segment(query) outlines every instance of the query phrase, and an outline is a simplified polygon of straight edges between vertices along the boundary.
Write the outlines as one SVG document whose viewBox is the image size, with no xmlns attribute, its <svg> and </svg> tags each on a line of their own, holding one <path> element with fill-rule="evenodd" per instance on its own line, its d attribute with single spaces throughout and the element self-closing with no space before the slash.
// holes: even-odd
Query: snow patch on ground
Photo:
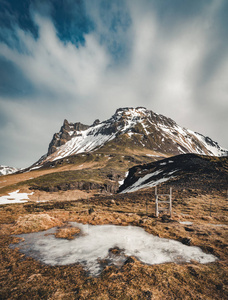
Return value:
<svg viewBox="0 0 228 300">
<path fill-rule="evenodd" d="M 185 225 L 193 225 L 193 223 L 189 221 L 181 221 L 178 223 Z"/>
<path fill-rule="evenodd" d="M 8 196 L 4 196 L 0 197 L 0 205 L 7 204 L 20 203 L 24 203 L 29 201 L 26 200 L 29 200 L 29 195 L 33 195 L 33 192 L 29 194 L 27 193 L 19 193 L 19 190 L 17 190 L 17 191 L 9 193 Z"/>
<path fill-rule="evenodd" d="M 123 185 L 124 181 L 128 175 L 129 174 L 128 170 L 125 174 L 125 176 L 123 180 L 119 181 L 118 180 L 119 186 Z"/>
<path fill-rule="evenodd" d="M 200 263 L 207 263 L 214 262 L 217 258 L 213 255 L 204 253 L 200 248 L 193 246 L 188 246 L 176 241 L 170 239 L 160 238 L 146 232 L 142 228 L 134 226 L 98 225 L 93 225 L 74 223 L 71 224 L 81 229 L 82 235 L 73 240 L 59 239 L 52 235 L 46 233 L 54 233 L 56 229 L 52 229 L 36 233 L 17 235 L 25 240 L 15 245 L 11 245 L 11 248 L 19 247 L 20 251 L 46 264 L 54 266 L 57 265 L 64 265 L 76 263 L 81 263 L 90 274 L 94 276 L 98 275 L 102 272 L 102 267 L 99 261 L 107 258 L 113 265 L 118 265 L 125 262 L 127 256 L 134 256 L 142 262 L 150 265 L 155 264 L 174 262 L 178 263 L 183 262 L 189 262 L 194 259 Z M 117 256 L 110 256 L 109 249 L 114 247 L 118 247 L 123 250 L 123 254 L 119 260 Z"/>
</svg>

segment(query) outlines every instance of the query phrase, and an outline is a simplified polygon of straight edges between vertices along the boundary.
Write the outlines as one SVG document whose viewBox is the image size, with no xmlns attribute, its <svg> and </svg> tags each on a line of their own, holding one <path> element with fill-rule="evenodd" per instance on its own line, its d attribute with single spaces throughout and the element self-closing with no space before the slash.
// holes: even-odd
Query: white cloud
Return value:
<svg viewBox="0 0 228 300">
<path fill-rule="evenodd" d="M 12 60 L 26 75 L 38 89 L 48 91 L 55 95 L 62 96 L 66 95 L 71 96 L 86 96 L 94 91 L 92 90 L 96 88 L 103 75 L 108 64 L 108 56 L 103 48 L 98 43 L 92 34 L 85 37 L 85 46 L 77 48 L 71 43 L 65 44 L 59 40 L 54 27 L 50 20 L 36 15 L 35 21 L 39 27 L 39 33 L 40 37 L 36 41 L 31 35 L 23 33 L 21 30 L 17 31 L 21 41 L 29 52 L 21 53 L 16 52 L 3 44 L 0 51 L 6 58 Z"/>
<path fill-rule="evenodd" d="M 9 98 L 0 98 L 0 104 L 6 112 L 16 130 L 8 125 L 0 130 L 0 134 L 4 140 L 4 132 L 8 132 L 7 142 L 20 144 L 18 136 L 26 134 L 27 138 L 21 138 L 25 146 L 32 152 L 41 157 L 40 149 L 47 149 L 49 138 L 57 130 L 65 117 L 73 122 L 80 121 L 86 123 L 92 123 L 93 119 L 98 118 L 102 119 L 110 117 L 118 107 L 129 106 L 143 106 L 172 118 L 180 124 L 210 136 L 222 144 L 222 146 L 228 147 L 228 141 L 224 131 L 219 130 L 219 123 L 226 129 L 227 125 L 227 118 L 221 117 L 228 108 L 227 98 L 228 54 L 224 53 L 220 67 L 215 66 L 212 70 L 212 74 L 204 81 L 204 70 L 212 48 L 215 53 L 220 41 L 214 28 L 214 18 L 220 6 L 214 6 L 215 1 L 204 10 L 204 14 L 182 23 L 181 27 L 168 28 L 163 25 L 153 10 L 149 7 L 141 6 L 133 1 L 128 1 L 126 8 L 131 18 L 131 22 L 127 30 L 121 30 L 121 25 L 116 32 L 110 33 L 109 40 L 101 43 L 100 35 L 108 36 L 109 31 L 99 19 L 98 10 L 91 14 L 97 25 L 97 30 L 85 35 L 85 44 L 77 47 L 70 42 L 64 43 L 59 39 L 55 28 L 51 20 L 36 14 L 34 19 L 39 28 L 39 36 L 37 40 L 17 27 L 16 32 L 22 46 L 27 51 L 19 52 L 0 43 L 0 54 L 17 65 L 24 74 L 32 83 L 37 92 L 33 98 L 20 99 L 19 103 Z M 113 40 L 118 38 L 122 44 L 126 40 L 128 56 L 120 63 L 115 64 L 109 48 Z M 44 136 L 43 142 L 39 138 L 40 147 L 36 142 L 36 136 Z M 19 157 L 23 157 L 22 149 Z"/>
</svg>

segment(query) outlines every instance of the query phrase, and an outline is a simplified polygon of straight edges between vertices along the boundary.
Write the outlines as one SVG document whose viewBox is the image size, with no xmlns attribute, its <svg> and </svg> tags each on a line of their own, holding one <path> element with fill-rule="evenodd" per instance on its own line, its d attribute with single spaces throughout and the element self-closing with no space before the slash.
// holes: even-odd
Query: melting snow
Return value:
<svg viewBox="0 0 228 300">
<path fill-rule="evenodd" d="M 181 221 L 178 223 L 185 225 L 192 225 L 193 223 L 189 221 Z"/>
<path fill-rule="evenodd" d="M 158 264 L 172 262 L 189 262 L 194 259 L 200 263 L 207 263 L 215 261 L 217 258 L 210 254 L 205 254 L 200 248 L 192 246 L 188 246 L 176 241 L 169 239 L 160 238 L 146 232 L 142 228 L 134 226 L 98 225 L 95 226 L 86 224 L 70 223 L 81 229 L 82 235 L 73 240 L 58 239 L 53 235 L 49 235 L 46 233 L 55 233 L 55 228 L 42 232 L 18 235 L 18 237 L 22 237 L 25 241 L 15 245 L 11 245 L 12 248 L 19 247 L 20 251 L 46 264 L 53 265 L 64 265 L 76 263 L 81 263 L 85 269 L 89 271 L 91 275 L 95 276 L 100 274 L 102 270 L 102 266 L 100 260 L 108 259 L 110 264 L 119 265 L 124 263 L 127 256 L 134 256 L 144 263 L 149 264 Z M 124 250 L 120 258 L 116 255 L 110 256 L 108 249 L 118 247 Z"/>
<path fill-rule="evenodd" d="M 29 200 L 29 195 L 33 195 L 33 192 L 29 194 L 27 193 L 19 193 L 19 190 L 17 190 L 17 191 L 9 193 L 8 196 L 4 196 L 0 197 L 0 205 L 7 204 L 18 203 L 22 203 L 29 202 L 26 200 Z"/>
<path fill-rule="evenodd" d="M 41 166 L 36 166 L 34 167 L 28 170 L 30 171 L 35 170 L 41 168 Z"/>
<path fill-rule="evenodd" d="M 176 172 L 178 171 L 176 170 L 175 170 L 166 175 L 167 176 L 168 174 L 168 177 L 163 177 L 159 179 L 154 179 L 152 178 L 164 171 L 162 170 L 158 170 L 156 171 L 148 174 L 140 178 L 134 183 L 121 192 L 122 193 L 134 192 L 139 190 L 140 189 L 153 187 L 157 185 L 167 181 L 173 178 L 175 178 L 175 176 L 169 176 Z M 151 181 L 146 183 L 145 182 L 150 179 L 151 179 Z"/>
<path fill-rule="evenodd" d="M 119 181 L 118 180 L 119 186 L 123 185 L 124 181 L 124 179 Z"/>
<path fill-rule="evenodd" d="M 125 176 L 123 180 L 119 181 L 118 182 L 120 187 L 124 182 L 125 178 L 128 176 L 129 172 L 127 171 L 125 174 Z"/>
</svg>

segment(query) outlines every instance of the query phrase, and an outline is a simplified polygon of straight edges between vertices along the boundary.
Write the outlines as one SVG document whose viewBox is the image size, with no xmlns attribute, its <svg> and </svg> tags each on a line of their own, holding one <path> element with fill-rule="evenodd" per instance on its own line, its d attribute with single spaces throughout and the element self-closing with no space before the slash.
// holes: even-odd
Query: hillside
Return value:
<svg viewBox="0 0 228 300">
<path fill-rule="evenodd" d="M 128 176 L 125 180 L 123 185 L 119 187 L 119 192 L 125 193 L 128 192 L 134 192 L 139 190 L 153 187 L 165 183 L 166 186 L 173 186 L 176 190 L 188 188 L 198 189 L 206 191 L 215 190 L 226 190 L 228 183 L 228 157 L 215 157 L 192 154 L 185 154 L 176 156 L 147 164 L 135 166 L 129 170 Z"/>
</svg>

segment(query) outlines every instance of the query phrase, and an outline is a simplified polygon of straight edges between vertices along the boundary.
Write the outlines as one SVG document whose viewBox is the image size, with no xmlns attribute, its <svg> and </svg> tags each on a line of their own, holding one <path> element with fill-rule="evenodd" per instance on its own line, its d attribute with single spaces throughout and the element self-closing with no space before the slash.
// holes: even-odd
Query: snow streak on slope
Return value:
<svg viewBox="0 0 228 300">
<path fill-rule="evenodd" d="M 148 174 L 142 177 L 141 177 L 134 183 L 123 191 L 120 193 L 126 193 L 138 191 L 138 190 L 146 188 L 150 188 L 156 186 L 173 178 L 175 178 L 175 176 L 172 176 L 173 174 L 177 172 L 177 170 L 171 172 L 165 175 L 165 177 L 156 176 L 163 172 L 163 170 L 158 170 L 156 171 Z"/>
<path fill-rule="evenodd" d="M 218 156 L 226 156 L 228 155 L 228 151 L 225 149 L 220 147 L 217 142 L 212 141 L 209 137 L 205 137 L 202 135 L 198 133 L 194 132 L 190 130 L 188 130 L 188 132 L 195 136 L 205 147 L 206 148 L 213 154 L 211 155 Z"/>
<path fill-rule="evenodd" d="M 180 153 L 185 154 L 189 152 L 189 153 L 193 153 L 205 155 L 220 156 L 227 155 L 227 150 L 224 149 L 220 147 L 217 143 L 213 141 L 209 138 L 197 133 L 187 129 L 181 127 L 177 124 L 171 127 L 161 124 L 158 123 L 157 126 L 161 131 L 163 136 L 167 138 L 169 138 L 177 144 L 179 149 Z"/>
</svg>

